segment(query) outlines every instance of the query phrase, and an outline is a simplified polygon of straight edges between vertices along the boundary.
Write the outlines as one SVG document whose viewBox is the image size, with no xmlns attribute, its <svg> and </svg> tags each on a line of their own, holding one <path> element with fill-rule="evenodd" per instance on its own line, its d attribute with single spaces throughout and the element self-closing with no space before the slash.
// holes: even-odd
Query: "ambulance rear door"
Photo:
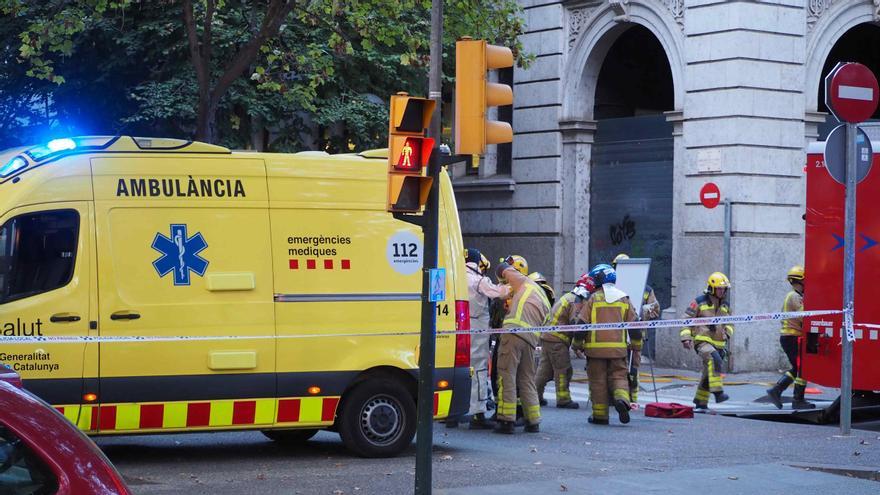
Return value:
<svg viewBox="0 0 880 495">
<path fill-rule="evenodd" d="M 141 156 L 98 158 L 92 161 L 96 204 L 97 240 L 99 260 L 100 328 L 101 337 L 143 337 L 144 340 L 101 343 L 100 376 L 102 409 L 100 432 L 147 430 L 229 428 L 273 423 L 275 412 L 275 351 L 272 276 L 266 179 L 263 160 L 228 156 L 199 156 L 148 154 Z"/>
</svg>

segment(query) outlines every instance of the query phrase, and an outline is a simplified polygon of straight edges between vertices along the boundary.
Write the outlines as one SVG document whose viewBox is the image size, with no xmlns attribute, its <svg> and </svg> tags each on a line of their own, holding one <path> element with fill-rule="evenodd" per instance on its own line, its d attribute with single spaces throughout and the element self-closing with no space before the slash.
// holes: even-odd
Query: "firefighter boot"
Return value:
<svg viewBox="0 0 880 495">
<path fill-rule="evenodd" d="M 472 416 L 469 425 L 469 429 L 474 430 L 484 430 L 493 428 L 492 424 L 486 419 L 484 413 L 479 413 Z"/>
<path fill-rule="evenodd" d="M 721 403 L 726 401 L 729 400 L 730 396 L 722 391 L 720 392 L 712 392 L 715 397 L 715 399 L 716 403 Z"/>
<path fill-rule="evenodd" d="M 591 415 L 588 419 L 588 423 L 592 424 L 601 425 L 608 425 L 609 423 L 609 419 L 607 418 L 597 418 Z"/>
<path fill-rule="evenodd" d="M 579 406 L 580 407 L 578 403 L 574 401 L 568 401 L 570 402 L 563 403 L 561 404 L 557 403 L 556 407 L 562 409 L 579 409 Z"/>
<path fill-rule="evenodd" d="M 542 398 L 544 397 L 542 395 L 539 399 L 539 405 L 542 406 L 547 406 L 548 403 L 546 399 Z"/>
<path fill-rule="evenodd" d="M 527 423 L 525 426 L 524 431 L 530 433 L 536 433 L 540 432 L 539 424 L 535 423 L 536 424 Z"/>
<path fill-rule="evenodd" d="M 768 396 L 777 409 L 782 409 L 783 405 L 781 399 L 782 394 L 793 381 L 793 379 L 788 374 L 784 374 L 772 388 L 765 390 Z"/>
<path fill-rule="evenodd" d="M 498 421 L 496 426 L 493 432 L 503 434 L 513 434 L 515 431 L 514 422 L 508 421 Z"/>
<path fill-rule="evenodd" d="M 795 385 L 794 392 L 794 398 L 792 404 L 792 409 L 811 409 L 815 408 L 815 404 L 810 402 L 806 401 L 804 396 L 805 394 L 806 384 L 802 385 Z"/>
</svg>

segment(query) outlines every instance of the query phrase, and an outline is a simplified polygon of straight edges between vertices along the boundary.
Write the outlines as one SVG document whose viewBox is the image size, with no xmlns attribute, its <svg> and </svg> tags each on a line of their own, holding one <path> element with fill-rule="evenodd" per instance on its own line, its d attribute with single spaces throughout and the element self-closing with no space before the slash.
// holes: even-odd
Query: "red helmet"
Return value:
<svg viewBox="0 0 880 495">
<path fill-rule="evenodd" d="M 580 276 L 575 285 L 575 287 L 579 287 L 584 288 L 587 292 L 591 294 L 597 289 L 596 285 L 595 280 L 586 273 L 585 273 Z"/>
</svg>

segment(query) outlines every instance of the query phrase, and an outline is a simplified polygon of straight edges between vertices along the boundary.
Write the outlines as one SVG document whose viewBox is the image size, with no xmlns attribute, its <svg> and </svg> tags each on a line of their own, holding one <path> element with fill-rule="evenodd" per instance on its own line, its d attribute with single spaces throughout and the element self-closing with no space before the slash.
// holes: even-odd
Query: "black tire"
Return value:
<svg viewBox="0 0 880 495">
<path fill-rule="evenodd" d="M 302 444 L 306 442 L 316 435 L 319 430 L 315 429 L 293 429 L 289 430 L 262 430 L 263 435 L 272 440 L 280 443 L 296 445 L 297 444 Z"/>
<path fill-rule="evenodd" d="M 338 421 L 339 434 L 348 449 L 362 457 L 375 458 L 396 456 L 412 443 L 416 428 L 416 407 L 413 399 L 404 386 L 398 382 L 387 378 L 364 381 L 348 392 L 344 398 Z"/>
</svg>

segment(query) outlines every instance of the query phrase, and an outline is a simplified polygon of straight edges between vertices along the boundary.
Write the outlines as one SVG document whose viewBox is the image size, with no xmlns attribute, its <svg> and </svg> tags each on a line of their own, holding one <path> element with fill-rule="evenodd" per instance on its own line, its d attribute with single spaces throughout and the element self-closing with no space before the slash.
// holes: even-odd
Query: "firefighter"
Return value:
<svg viewBox="0 0 880 495">
<path fill-rule="evenodd" d="M 488 261 L 477 249 L 466 249 L 466 269 L 468 286 L 471 329 L 489 329 L 489 310 L 490 300 L 497 298 L 506 299 L 510 294 L 510 287 L 506 285 L 495 285 L 486 275 L 490 265 Z M 490 382 L 488 364 L 490 353 L 490 334 L 485 333 L 471 335 L 471 366 L 472 372 L 470 406 L 469 413 L 471 417 L 469 429 L 488 429 L 493 428 L 486 419 L 487 405 L 490 395 Z"/>
<path fill-rule="evenodd" d="M 501 263 L 505 263 L 513 267 L 523 275 L 527 277 L 529 273 L 527 260 L 523 257 L 518 255 L 508 255 L 508 256 L 499 260 Z"/>
<path fill-rule="evenodd" d="M 730 324 L 723 325 L 703 325 L 683 328 L 679 334 L 684 348 L 695 350 L 703 362 L 701 379 L 693 401 L 698 409 L 707 409 L 710 391 L 715 397 L 716 404 L 730 399 L 724 391 L 720 370 L 726 350 L 727 341 L 732 337 L 735 328 Z M 710 317 L 730 315 L 729 305 L 727 297 L 731 285 L 727 276 L 720 272 L 714 272 L 709 276 L 704 293 L 693 300 L 686 311 L 687 317 Z"/>
<path fill-rule="evenodd" d="M 490 320 L 491 328 L 502 328 L 509 306 L 511 295 L 506 298 L 498 298 L 494 300 L 490 306 Z M 503 258 L 498 261 L 502 263 L 507 263 L 524 275 L 528 275 L 528 263 L 526 259 L 519 255 L 509 255 Z M 494 337 L 492 357 L 492 382 L 493 394 L 497 399 L 498 393 L 498 382 L 497 384 L 498 370 L 497 363 L 499 344 L 499 337 Z M 524 422 L 521 402 L 518 401 L 516 415 L 516 426 L 522 426 Z M 499 283 L 504 282 L 500 278 Z"/>
<path fill-rule="evenodd" d="M 804 318 L 793 318 L 782 321 L 780 344 L 791 365 L 791 369 L 782 376 L 774 387 L 766 391 L 774 405 L 778 408 L 782 408 L 781 394 L 794 382 L 794 396 L 791 409 L 812 409 L 816 405 L 805 400 L 805 391 L 807 383 L 800 375 L 800 340 L 803 336 L 802 327 Z M 794 312 L 803 311 L 804 275 L 804 267 L 797 265 L 788 270 L 787 279 L 793 289 L 785 296 L 782 312 Z"/>
<path fill-rule="evenodd" d="M 572 341 L 571 333 L 555 332 L 546 332 L 541 334 L 541 356 L 536 379 L 537 394 L 539 398 L 540 405 L 544 406 L 548 403 L 543 397 L 544 389 L 551 379 L 555 382 L 556 398 L 556 407 L 564 409 L 579 409 L 579 404 L 572 400 L 569 386 L 573 373 L 570 355 L 570 348 Z M 582 304 L 589 296 L 586 286 L 588 274 L 583 274 L 579 279 L 571 292 L 565 294 L 553 305 L 544 322 L 543 326 L 557 326 L 574 324 Z"/>
<path fill-rule="evenodd" d="M 636 330 L 603 330 L 588 332 L 584 346 L 587 362 L 592 413 L 588 421 L 593 424 L 607 425 L 609 421 L 609 404 L 613 404 L 621 422 L 627 424 L 630 419 L 629 387 L 627 381 L 627 356 L 630 338 L 636 335 Z M 627 295 L 615 286 L 616 274 L 614 268 L 607 264 L 596 265 L 588 274 L 598 287 L 582 306 L 578 318 L 578 323 L 587 322 L 592 323 L 632 322 L 637 319 L 635 311 Z M 609 401 L 609 390 L 613 394 Z"/>
<path fill-rule="evenodd" d="M 516 416 L 517 396 L 520 392 L 526 422 L 525 432 L 539 432 L 540 414 L 540 407 L 535 387 L 535 370 L 534 351 L 538 343 L 538 336 L 532 332 L 501 334 L 499 340 L 497 365 L 498 369 L 498 404 L 496 414 L 497 425 L 495 431 L 499 433 L 513 433 Z M 502 262 L 495 270 L 498 278 L 507 282 L 512 287 L 512 295 L 502 327 L 510 329 L 536 327 L 542 324 L 550 308 L 549 304 L 541 288 L 519 270 L 506 262 Z"/>
<path fill-rule="evenodd" d="M 555 305 L 555 292 L 553 288 L 548 283 L 546 278 L 539 272 L 533 272 L 528 275 L 531 280 L 532 280 L 539 285 L 545 293 L 546 296 L 551 306 Z"/>
<path fill-rule="evenodd" d="M 638 331 L 637 335 L 633 338 L 631 343 L 632 353 L 629 370 L 629 381 L 630 399 L 634 409 L 638 409 L 639 377 L 639 370 L 641 363 L 641 353 L 643 346 L 645 335 L 645 330 L 643 329 Z M 658 320 L 661 314 L 660 309 L 660 305 L 652 288 L 650 285 L 646 285 L 643 293 L 640 320 Z M 616 270 L 618 261 L 622 260 L 631 259 L 626 253 L 620 253 L 614 259 L 611 265 Z"/>
</svg>

